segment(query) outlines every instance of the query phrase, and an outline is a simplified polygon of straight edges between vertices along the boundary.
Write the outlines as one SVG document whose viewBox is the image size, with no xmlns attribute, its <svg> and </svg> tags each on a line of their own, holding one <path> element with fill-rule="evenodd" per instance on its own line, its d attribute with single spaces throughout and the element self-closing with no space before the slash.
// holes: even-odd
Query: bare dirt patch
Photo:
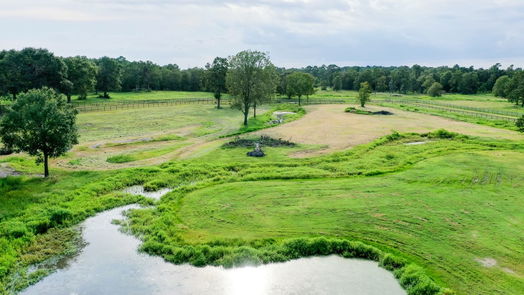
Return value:
<svg viewBox="0 0 524 295">
<path fill-rule="evenodd" d="M 493 267 L 497 265 L 497 261 L 496 260 L 492 258 L 487 257 L 485 258 L 476 258 L 475 260 L 483 266 L 487 268 L 489 268 Z"/>
<path fill-rule="evenodd" d="M 328 145 L 325 149 L 312 151 L 308 153 L 302 153 L 294 155 L 300 157 L 332 152 L 345 149 L 368 142 L 391 133 L 393 129 L 400 132 L 416 132 L 420 133 L 432 131 L 442 128 L 451 131 L 474 136 L 481 136 L 502 139 L 520 139 L 524 137 L 517 132 L 464 122 L 458 121 L 436 116 L 411 112 L 388 108 L 373 106 L 365 107 L 370 111 L 386 110 L 395 114 L 390 116 L 374 116 L 344 113 L 345 105 L 318 105 L 306 107 L 308 113 L 300 119 L 274 128 L 264 130 L 258 133 L 263 133 L 275 138 L 281 138 L 304 144 L 317 144 Z"/>
<path fill-rule="evenodd" d="M 9 166 L 5 163 L 1 164 L 0 165 L 0 178 L 5 178 L 9 176 L 18 176 L 22 174 L 18 172 Z"/>
</svg>

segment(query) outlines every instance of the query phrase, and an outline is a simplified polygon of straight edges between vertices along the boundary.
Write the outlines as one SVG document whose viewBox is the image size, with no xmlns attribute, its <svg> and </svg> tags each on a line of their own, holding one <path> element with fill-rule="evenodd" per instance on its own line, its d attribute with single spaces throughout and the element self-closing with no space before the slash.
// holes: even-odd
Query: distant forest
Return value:
<svg viewBox="0 0 524 295">
<path fill-rule="evenodd" d="M 210 91 L 209 65 L 203 68 L 180 69 L 176 64 L 159 65 L 149 61 L 130 61 L 123 57 L 114 58 L 104 57 L 95 59 L 83 57 L 59 57 L 45 49 L 26 48 L 22 50 L 0 51 L 0 95 L 15 98 L 17 94 L 32 88 L 47 86 L 57 89 L 68 96 L 79 95 L 80 99 L 85 98 L 88 92 L 97 91 L 107 96 L 108 91 L 178 90 L 183 91 Z M 277 68 L 281 81 L 277 91 L 281 94 L 285 94 L 286 75 L 297 71 L 309 73 L 315 77 L 315 86 L 325 89 L 329 87 L 335 90 L 358 90 L 362 82 L 368 82 L 374 91 L 381 92 L 414 93 L 426 93 L 429 87 L 436 82 L 440 83 L 443 91 L 449 93 L 473 94 L 491 92 L 499 78 L 508 79 L 521 72 L 520 68 L 509 67 L 504 70 L 498 63 L 487 69 L 457 66 L 427 67 L 418 65 L 393 67 L 371 66 L 364 67 L 356 66 L 339 67 L 335 65 L 309 66 L 302 68 Z"/>
</svg>

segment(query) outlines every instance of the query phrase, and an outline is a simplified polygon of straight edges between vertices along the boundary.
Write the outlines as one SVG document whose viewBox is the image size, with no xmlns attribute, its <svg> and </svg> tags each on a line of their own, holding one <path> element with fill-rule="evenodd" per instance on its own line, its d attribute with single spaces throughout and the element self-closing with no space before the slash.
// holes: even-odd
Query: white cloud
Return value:
<svg viewBox="0 0 524 295">
<path fill-rule="evenodd" d="M 519 0 L 429 0 L 423 1 L 401 0 L 254 0 L 229 0 L 223 1 L 191 0 L 50 0 L 46 1 L 28 0 L 8 0 L 0 12 L 0 30 L 3 48 L 30 46 L 46 47 L 62 55 L 84 54 L 90 56 L 109 55 L 116 56 L 123 55 L 131 59 L 149 59 L 161 63 L 175 62 L 183 66 L 201 66 L 216 56 L 226 56 L 247 48 L 270 51 L 276 63 L 287 66 L 326 63 L 388 64 L 422 63 L 430 64 L 447 63 L 453 60 L 474 61 L 480 65 L 482 60 L 524 60 L 524 2 Z"/>
</svg>

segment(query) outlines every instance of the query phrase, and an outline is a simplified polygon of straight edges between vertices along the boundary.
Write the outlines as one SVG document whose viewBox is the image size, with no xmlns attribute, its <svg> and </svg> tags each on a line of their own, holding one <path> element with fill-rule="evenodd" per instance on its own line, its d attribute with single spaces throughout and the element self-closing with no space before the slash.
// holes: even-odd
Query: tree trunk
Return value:
<svg viewBox="0 0 524 295">
<path fill-rule="evenodd" d="M 44 177 L 46 177 L 46 179 L 49 175 L 48 161 L 48 157 L 47 153 L 44 152 Z"/>
<path fill-rule="evenodd" d="M 217 97 L 217 109 L 221 109 L 221 105 L 220 104 L 221 100 L 220 96 L 218 99 Z"/>
<path fill-rule="evenodd" d="M 71 94 L 68 93 L 67 96 L 67 102 L 70 103 L 71 103 Z"/>
<path fill-rule="evenodd" d="M 104 98 L 109 98 L 109 96 L 107 92 L 108 91 L 104 91 Z"/>
<path fill-rule="evenodd" d="M 244 114 L 244 120 L 243 125 L 246 126 L 248 125 L 248 111 L 245 111 Z"/>
<path fill-rule="evenodd" d="M 298 96 L 298 101 L 300 107 L 301 105 L 301 96 Z"/>
<path fill-rule="evenodd" d="M 255 101 L 254 106 L 254 118 L 256 118 L 256 108 L 257 106 Z"/>
</svg>

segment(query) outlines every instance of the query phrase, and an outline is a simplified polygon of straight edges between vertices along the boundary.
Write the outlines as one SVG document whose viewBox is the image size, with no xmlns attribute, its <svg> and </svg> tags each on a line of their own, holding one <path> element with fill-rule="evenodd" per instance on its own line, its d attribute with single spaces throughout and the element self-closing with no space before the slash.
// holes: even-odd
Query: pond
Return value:
<svg viewBox="0 0 524 295">
<path fill-rule="evenodd" d="M 25 290 L 21 294 L 55 295 L 124 294 L 249 294 L 335 294 L 372 295 L 376 294 L 405 295 L 404 291 L 391 273 L 379 267 L 376 262 L 357 259 L 346 259 L 336 256 L 314 257 L 300 259 L 282 263 L 264 265 L 256 267 L 245 267 L 229 269 L 211 266 L 199 268 L 188 265 L 174 265 L 166 262 L 161 258 L 137 252 L 140 241 L 136 238 L 119 231 L 119 226 L 111 223 L 112 219 L 122 219 L 122 211 L 139 207 L 136 205 L 130 205 L 103 212 L 86 220 L 82 225 L 82 236 L 86 243 L 80 254 L 70 260 L 64 268 L 58 270 L 41 281 Z"/>
</svg>

